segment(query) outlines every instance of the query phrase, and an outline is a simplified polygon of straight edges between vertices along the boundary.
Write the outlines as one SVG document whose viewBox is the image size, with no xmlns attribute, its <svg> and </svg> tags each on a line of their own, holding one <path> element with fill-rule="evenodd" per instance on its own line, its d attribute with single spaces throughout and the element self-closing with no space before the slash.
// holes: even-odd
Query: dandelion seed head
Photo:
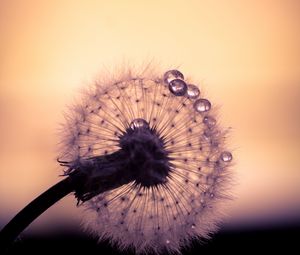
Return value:
<svg viewBox="0 0 300 255">
<path fill-rule="evenodd" d="M 93 86 L 85 92 L 81 102 L 70 108 L 70 114 L 66 116 L 64 127 L 60 160 L 67 169 L 65 174 L 79 179 L 82 184 L 74 193 L 87 209 L 85 220 L 87 228 L 101 239 L 109 239 L 121 249 L 132 247 L 137 253 L 150 252 L 160 253 L 164 251 L 177 252 L 195 238 L 204 239 L 209 237 L 216 229 L 222 217 L 222 207 L 228 198 L 229 180 L 231 175 L 232 155 L 225 146 L 226 133 L 221 128 L 216 120 L 216 115 L 211 103 L 201 95 L 198 86 L 185 81 L 182 72 L 173 70 L 158 74 L 146 71 L 137 74 L 131 70 L 118 76 L 112 75 L 102 80 L 97 80 Z"/>
</svg>

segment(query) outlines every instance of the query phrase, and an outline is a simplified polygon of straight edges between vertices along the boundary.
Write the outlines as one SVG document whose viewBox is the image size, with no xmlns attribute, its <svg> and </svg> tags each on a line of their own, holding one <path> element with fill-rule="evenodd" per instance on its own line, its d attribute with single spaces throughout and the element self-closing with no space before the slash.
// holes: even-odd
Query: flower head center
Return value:
<svg viewBox="0 0 300 255">
<path fill-rule="evenodd" d="M 129 127 L 120 139 L 119 143 L 122 151 L 126 155 L 127 161 L 126 167 L 127 169 L 127 173 L 132 176 L 136 183 L 146 187 L 154 186 L 160 184 L 165 183 L 170 170 L 170 166 L 167 152 L 165 148 L 163 139 L 159 135 L 155 128 L 150 128 L 149 123 L 143 119 L 138 118 L 132 121 Z"/>
</svg>

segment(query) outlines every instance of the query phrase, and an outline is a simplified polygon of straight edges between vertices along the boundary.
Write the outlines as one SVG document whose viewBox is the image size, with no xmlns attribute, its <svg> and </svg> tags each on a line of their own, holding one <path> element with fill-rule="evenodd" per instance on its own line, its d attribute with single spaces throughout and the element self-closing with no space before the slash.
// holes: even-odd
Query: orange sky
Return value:
<svg viewBox="0 0 300 255">
<path fill-rule="evenodd" d="M 236 162 L 235 169 L 238 184 L 234 189 L 237 198 L 232 207 L 232 223 L 239 221 L 253 221 L 259 218 L 300 213 L 300 110 L 300 2 L 296 0 L 279 1 L 173 1 L 17 1 L 1 0 L 0 5 L 0 154 L 0 217 L 6 221 L 35 196 L 59 180 L 60 169 L 55 161 L 58 139 L 55 134 L 66 105 L 71 103 L 79 88 L 95 78 L 99 70 L 126 62 L 139 64 L 152 60 L 163 68 L 176 67 L 196 81 L 212 101 L 220 106 L 220 116 L 224 125 L 233 127 L 231 144 Z M 80 218 L 73 198 L 69 197 L 50 210 L 33 227 L 58 219 L 74 222 Z"/>
</svg>

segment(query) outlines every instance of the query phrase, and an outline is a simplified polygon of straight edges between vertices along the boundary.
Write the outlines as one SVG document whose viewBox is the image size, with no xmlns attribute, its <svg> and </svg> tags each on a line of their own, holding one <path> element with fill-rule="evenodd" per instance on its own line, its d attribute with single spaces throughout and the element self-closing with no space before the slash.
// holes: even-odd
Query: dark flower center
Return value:
<svg viewBox="0 0 300 255">
<path fill-rule="evenodd" d="M 142 119 L 135 119 L 120 138 L 120 144 L 121 150 L 126 159 L 126 163 L 123 168 L 126 168 L 126 173 L 134 179 L 136 183 L 146 187 L 154 186 L 156 185 L 165 183 L 170 170 L 170 165 L 167 152 L 165 148 L 163 139 L 160 137 L 155 128 L 150 128 L 147 122 Z"/>
<path fill-rule="evenodd" d="M 83 161 L 77 162 L 73 165 L 68 163 L 69 169 L 68 174 L 73 180 L 75 187 L 75 195 L 79 201 L 84 202 L 101 193 L 107 191 L 117 188 L 125 184 L 132 182 L 143 187 L 147 187 L 156 186 L 160 184 L 166 183 L 170 170 L 170 164 L 167 151 L 165 148 L 163 139 L 160 137 L 155 128 L 150 128 L 147 122 L 143 119 L 135 119 L 120 137 L 119 142 L 120 149 L 114 153 L 87 158 Z"/>
</svg>

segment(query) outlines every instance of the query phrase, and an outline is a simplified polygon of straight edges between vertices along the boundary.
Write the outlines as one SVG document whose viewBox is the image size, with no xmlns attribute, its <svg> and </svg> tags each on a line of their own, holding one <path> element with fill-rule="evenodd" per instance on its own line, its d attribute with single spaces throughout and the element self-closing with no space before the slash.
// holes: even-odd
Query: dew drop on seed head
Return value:
<svg viewBox="0 0 300 255">
<path fill-rule="evenodd" d="M 209 116 L 205 116 L 203 119 L 203 123 L 209 128 L 213 128 L 216 124 L 216 121 L 213 117 Z"/>
<path fill-rule="evenodd" d="M 226 162 L 230 162 L 232 159 L 232 154 L 230 152 L 226 151 L 222 152 L 220 157 L 222 161 Z"/>
<path fill-rule="evenodd" d="M 169 88 L 170 92 L 176 96 L 181 96 L 185 95 L 185 94 L 187 90 L 187 86 L 186 84 L 183 80 L 177 79 L 173 80 L 169 83 Z"/>
<path fill-rule="evenodd" d="M 195 99 L 199 97 L 200 93 L 200 92 L 199 88 L 195 85 L 191 84 L 188 84 L 187 87 L 187 97 L 191 99 Z"/>
<path fill-rule="evenodd" d="M 177 79 L 179 79 L 184 80 L 184 76 L 180 71 L 176 70 L 170 70 L 166 72 L 163 77 L 165 83 L 169 84 L 172 80 Z"/>
<path fill-rule="evenodd" d="M 193 106 L 196 111 L 201 113 L 202 112 L 206 112 L 210 110 L 211 108 L 211 103 L 206 99 L 199 99 L 197 100 L 196 100 Z"/>
<path fill-rule="evenodd" d="M 167 239 L 166 242 L 166 244 L 170 244 L 170 240 Z"/>
<path fill-rule="evenodd" d="M 141 118 L 136 118 L 138 119 L 134 119 L 130 124 L 130 128 L 134 130 L 134 129 L 143 128 L 148 128 L 149 126 L 148 122 Z"/>
</svg>

